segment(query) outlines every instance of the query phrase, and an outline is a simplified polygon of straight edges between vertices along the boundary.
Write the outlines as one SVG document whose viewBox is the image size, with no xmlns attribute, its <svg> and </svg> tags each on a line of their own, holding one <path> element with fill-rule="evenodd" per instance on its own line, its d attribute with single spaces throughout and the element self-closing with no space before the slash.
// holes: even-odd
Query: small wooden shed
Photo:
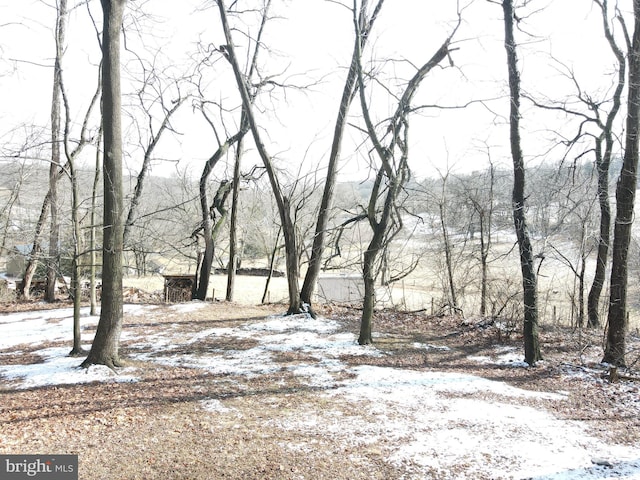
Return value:
<svg viewBox="0 0 640 480">
<path fill-rule="evenodd" d="M 196 276 L 193 274 L 175 274 L 171 275 L 163 275 L 164 279 L 164 301 L 168 303 L 177 303 L 188 302 L 192 300 L 192 296 L 196 286 Z"/>
</svg>

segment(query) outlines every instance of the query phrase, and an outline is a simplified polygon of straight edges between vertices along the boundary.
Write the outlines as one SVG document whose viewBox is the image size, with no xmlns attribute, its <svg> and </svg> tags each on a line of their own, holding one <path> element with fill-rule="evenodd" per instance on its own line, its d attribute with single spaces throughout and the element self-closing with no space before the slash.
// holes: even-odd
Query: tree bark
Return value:
<svg viewBox="0 0 640 480">
<path fill-rule="evenodd" d="M 514 182 L 512 198 L 512 204 L 515 229 L 518 241 L 523 288 L 524 306 L 524 326 L 523 330 L 524 340 L 525 360 L 530 366 L 542 359 L 539 345 L 538 330 L 537 279 L 534 264 L 534 257 L 526 221 L 525 208 L 525 170 L 524 159 L 521 147 L 520 126 L 520 77 L 518 71 L 516 45 L 514 35 L 514 17 L 513 0 L 503 0 L 503 7 L 505 27 L 505 47 L 507 55 L 508 72 L 510 92 L 510 145 L 514 168 Z"/>
<path fill-rule="evenodd" d="M 103 125 L 104 147 L 103 175 L 104 193 L 103 236 L 102 291 L 101 313 L 95 337 L 90 351 L 82 366 L 87 367 L 92 364 L 102 364 L 112 368 L 123 365 L 119 356 L 119 341 L 122 328 L 123 306 L 122 280 L 123 274 L 123 230 L 122 139 L 121 113 L 120 58 L 120 37 L 126 0 L 102 0 L 103 18 L 103 38 L 102 43 L 103 65 L 102 74 L 103 96 Z"/>
<path fill-rule="evenodd" d="M 625 149 L 622 168 L 616 188 L 616 213 L 612 257 L 607 337 L 603 361 L 618 366 L 626 366 L 625 354 L 627 325 L 626 321 L 628 270 L 628 253 L 631 237 L 631 231 L 634 218 L 634 208 L 639 150 L 640 120 L 640 0 L 633 1 L 634 20 L 634 32 L 628 57 L 629 67 Z"/>
</svg>

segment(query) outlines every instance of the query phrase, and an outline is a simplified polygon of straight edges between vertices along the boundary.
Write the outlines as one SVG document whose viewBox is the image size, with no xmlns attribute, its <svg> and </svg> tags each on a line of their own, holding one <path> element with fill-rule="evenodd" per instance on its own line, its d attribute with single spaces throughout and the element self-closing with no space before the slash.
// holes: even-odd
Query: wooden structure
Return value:
<svg viewBox="0 0 640 480">
<path fill-rule="evenodd" d="M 163 275 L 164 279 L 164 301 L 168 303 L 179 303 L 191 301 L 193 293 L 196 287 L 196 276 L 193 274 L 179 274 L 177 275 Z"/>
</svg>

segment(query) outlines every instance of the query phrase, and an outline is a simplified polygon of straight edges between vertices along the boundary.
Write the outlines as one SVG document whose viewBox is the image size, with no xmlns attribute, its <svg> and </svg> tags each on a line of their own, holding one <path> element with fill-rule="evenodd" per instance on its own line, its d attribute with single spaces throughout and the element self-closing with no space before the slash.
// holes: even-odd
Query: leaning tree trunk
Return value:
<svg viewBox="0 0 640 480">
<path fill-rule="evenodd" d="M 119 343 L 122 326 L 123 306 L 122 278 L 123 274 L 123 229 L 122 140 L 121 114 L 120 59 L 120 37 L 126 0 L 102 0 L 103 16 L 103 37 L 102 42 L 103 64 L 102 74 L 103 96 L 103 135 L 104 143 L 103 178 L 104 188 L 102 288 L 101 314 L 94 340 L 90 351 L 82 366 L 87 367 L 92 364 L 102 364 L 113 368 L 122 365 L 119 355 Z"/>
<path fill-rule="evenodd" d="M 303 312 L 301 298 L 300 300 L 298 249 L 295 228 L 291 215 L 291 206 L 280 185 L 271 157 L 267 151 L 262 139 L 253 111 L 253 102 L 248 90 L 245 78 L 240 69 L 237 58 L 229 24 L 224 0 L 218 0 L 219 11 L 226 42 L 225 49 L 226 57 L 231 64 L 236 82 L 247 116 L 247 120 L 258 152 L 265 168 L 277 205 L 285 241 L 285 253 L 289 300 L 289 306 L 287 314 L 294 314 Z"/>
<path fill-rule="evenodd" d="M 194 299 L 205 300 L 207 292 L 213 263 L 216 232 L 218 229 L 215 223 L 214 213 L 216 209 L 224 216 L 225 212 L 224 207 L 224 203 L 229 192 L 230 185 L 226 184 L 220 186 L 218 191 L 211 206 L 209 204 L 207 192 L 207 185 L 210 174 L 219 161 L 226 153 L 230 147 L 241 140 L 246 133 L 247 130 L 243 128 L 237 133 L 226 140 L 207 161 L 203 170 L 199 183 L 199 193 L 202 219 L 201 226 L 205 244 L 205 249 L 203 257 L 198 267 L 197 278 L 197 285 L 193 297 Z M 220 221 L 224 221 L 223 217 Z"/>
<path fill-rule="evenodd" d="M 48 191 L 42 203 L 40 214 L 36 225 L 33 242 L 29 259 L 26 266 L 22 281 L 19 287 L 18 292 L 23 298 L 28 299 L 30 298 L 30 292 L 31 284 L 33 280 L 41 254 L 40 240 L 50 205 L 51 195 Z"/>
<path fill-rule="evenodd" d="M 519 248 L 523 287 L 524 305 L 524 326 L 523 330 L 524 340 L 525 360 L 530 366 L 541 360 L 538 333 L 537 279 L 534 264 L 534 256 L 526 222 L 525 207 L 525 170 L 524 159 L 521 147 L 520 128 L 520 77 L 518 72 L 516 46 L 514 35 L 514 13 L 512 0 L 503 0 L 503 5 L 505 28 L 505 46 L 507 57 L 510 93 L 510 143 L 514 169 L 514 182 L 512 200 L 514 223 Z"/>
<path fill-rule="evenodd" d="M 385 0 L 379 0 L 370 19 L 366 19 L 366 0 L 364 1 L 359 18 L 361 34 L 356 36 L 351 62 L 343 90 L 336 121 L 327 170 L 326 178 L 314 236 L 310 259 L 300 295 L 302 302 L 307 305 L 310 313 L 315 316 L 312 304 L 312 298 L 316 283 L 320 272 L 330 211 L 333 199 L 338 170 L 342 140 L 347 121 L 348 112 L 357 90 L 357 79 L 358 57 L 359 53 L 364 47 L 374 23 Z"/>
<path fill-rule="evenodd" d="M 634 0 L 634 30 L 629 59 L 629 89 L 627 103 L 626 136 L 623 163 L 616 190 L 616 212 L 612 258 L 612 267 L 610 281 L 610 292 L 607 339 L 603 361 L 619 366 L 625 366 L 626 333 L 627 329 L 626 314 L 628 272 L 628 253 L 631 237 L 631 231 L 634 218 L 634 208 L 639 152 L 640 118 L 640 0 Z"/>
</svg>

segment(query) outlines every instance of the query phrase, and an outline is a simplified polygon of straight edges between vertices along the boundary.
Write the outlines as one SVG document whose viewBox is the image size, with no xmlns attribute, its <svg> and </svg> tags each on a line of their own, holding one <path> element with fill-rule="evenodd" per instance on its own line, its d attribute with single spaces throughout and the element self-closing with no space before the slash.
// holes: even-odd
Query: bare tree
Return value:
<svg viewBox="0 0 640 480">
<path fill-rule="evenodd" d="M 480 315 L 484 317 L 487 313 L 488 292 L 489 280 L 489 256 L 492 245 L 492 226 L 495 203 L 494 195 L 494 191 L 496 180 L 496 170 L 490 158 L 489 161 L 490 165 L 486 177 L 483 175 L 478 179 L 476 175 L 472 175 L 464 185 L 464 194 L 474 214 L 470 223 L 475 230 L 474 222 L 477 221 L 477 229 L 479 236 L 479 251 L 478 253 L 481 271 Z"/>
<path fill-rule="evenodd" d="M 510 91 L 510 145 L 514 168 L 514 182 L 512 200 L 514 222 L 519 248 L 523 287 L 524 301 L 524 340 L 525 360 L 529 365 L 533 365 L 541 359 L 538 334 L 537 277 L 534 262 L 533 250 L 527 226 L 525 210 L 525 169 L 524 158 L 521 145 L 520 122 L 521 115 L 520 110 L 521 91 L 517 57 L 517 45 L 514 34 L 514 23 L 517 19 L 514 9 L 513 0 L 503 0 L 502 4 L 504 15 L 505 39 L 504 43 L 507 55 L 508 76 Z"/>
<path fill-rule="evenodd" d="M 247 117 L 248 124 L 252 134 L 256 147 L 267 173 L 278 208 L 284 238 L 289 300 L 288 315 L 303 312 L 303 306 L 300 298 L 299 279 L 298 245 L 295 225 L 292 214 L 291 198 L 283 189 L 274 166 L 272 158 L 265 146 L 253 112 L 252 97 L 249 91 L 246 78 L 241 71 L 237 57 L 230 27 L 227 16 L 227 9 L 224 0 L 218 0 L 218 5 L 225 38 L 227 44 L 222 47 L 231 66 Z"/>
<path fill-rule="evenodd" d="M 102 288 L 101 315 L 90 353 L 81 365 L 87 367 L 93 364 L 101 364 L 114 368 L 122 365 L 119 353 L 119 341 L 122 328 L 123 306 L 122 278 L 123 274 L 123 230 L 122 143 L 120 69 L 120 37 L 126 0 L 102 0 L 103 18 L 102 60 L 103 110 L 104 154 L 103 178 L 104 186 L 103 241 Z"/>
<path fill-rule="evenodd" d="M 436 201 L 438 206 L 439 219 L 440 227 L 442 234 L 445 257 L 445 261 L 447 284 L 447 293 L 449 308 L 459 312 L 459 308 L 456 289 L 454 274 L 453 248 L 449 233 L 449 229 L 447 215 L 447 183 L 449 172 L 445 174 L 440 173 L 441 181 L 441 191 L 439 197 Z"/>
<path fill-rule="evenodd" d="M 596 1 L 602 10 L 603 24 L 605 36 L 618 64 L 618 73 L 616 87 L 612 97 L 613 104 L 604 121 L 599 122 L 602 133 L 596 140 L 595 150 L 598 175 L 598 196 L 600 211 L 600 226 L 596 267 L 592 284 L 587 301 L 588 326 L 595 327 L 600 326 L 599 311 L 600 298 L 605 281 L 610 238 L 611 209 L 609 199 L 609 174 L 615 138 L 613 131 L 613 124 L 621 105 L 621 97 L 625 85 L 626 69 L 626 62 L 624 54 L 617 45 L 613 37 L 608 20 L 608 0 Z M 594 110 L 597 115 L 598 109 Z M 588 105 L 592 107 L 597 105 Z"/>
<path fill-rule="evenodd" d="M 603 361 L 618 366 L 625 366 L 625 356 L 627 324 L 626 320 L 628 269 L 628 254 L 631 237 L 631 230 L 634 218 L 634 208 L 639 154 L 640 132 L 640 0 L 633 0 L 634 29 L 632 38 L 625 32 L 628 50 L 628 62 L 629 66 L 625 148 L 622 167 L 616 189 L 616 213 L 612 257 L 607 337 Z"/>
<path fill-rule="evenodd" d="M 606 280 L 606 272 L 610 245 L 611 209 L 609 197 L 610 167 L 617 140 L 614 123 L 618 116 L 622 102 L 622 96 L 626 82 L 626 59 L 624 53 L 615 40 L 610 22 L 609 4 L 607 0 L 594 0 L 601 10 L 603 29 L 605 37 L 617 64 L 615 84 L 610 99 L 604 99 L 584 91 L 574 73 L 570 68 L 563 66 L 566 71 L 566 76 L 575 87 L 577 100 L 584 108 L 580 110 L 569 107 L 566 101 L 543 104 L 533 99 L 533 103 L 540 108 L 559 111 L 579 119 L 578 132 L 574 137 L 561 141 L 568 146 L 567 153 L 585 137 L 592 137 L 596 171 L 598 175 L 597 192 L 600 214 L 598 245 L 595 271 L 591 287 L 588 294 L 587 305 L 588 327 L 596 327 L 600 325 L 599 308 L 602 291 Z M 615 15 L 616 21 L 626 28 L 621 15 L 618 11 Z M 588 125 L 595 126 L 597 130 L 593 133 L 584 127 Z"/>
<path fill-rule="evenodd" d="M 58 219 L 58 198 L 57 187 L 58 177 L 57 172 L 60 165 L 60 117 L 62 62 L 66 32 L 67 10 L 67 0 L 59 0 L 56 17 L 55 40 L 56 50 L 54 63 L 53 90 L 51 109 L 51 160 L 49 172 L 50 216 L 51 222 L 49 240 L 49 252 L 47 266 L 47 281 L 45 295 L 45 299 L 50 302 L 55 300 L 56 286 L 59 270 L 59 263 L 60 257 L 59 252 L 60 230 Z"/>
<path fill-rule="evenodd" d="M 368 14 L 368 0 L 363 0 L 358 18 L 360 35 L 356 35 L 355 42 L 350 65 L 339 105 L 337 118 L 335 124 L 323 194 L 317 220 L 311 255 L 301 291 L 301 301 L 308 306 L 309 311 L 313 316 L 312 299 L 313 293 L 322 264 L 322 258 L 325 248 L 325 240 L 334 193 L 341 150 L 342 139 L 347 123 L 348 113 L 352 102 L 357 92 L 357 82 L 358 54 L 364 49 L 378 15 L 384 3 L 384 0 L 378 0 L 371 14 Z"/>
<path fill-rule="evenodd" d="M 241 162 L 243 151 L 242 140 L 250 128 L 248 107 L 242 104 L 238 133 L 229 136 L 223 143 L 218 139 L 218 149 L 205 165 L 199 183 L 202 218 L 200 228 L 204 237 L 205 249 L 203 257 L 198 269 L 198 285 L 194 298 L 205 299 L 213 262 L 216 237 L 227 217 L 227 210 L 225 204 L 228 195 L 232 192 L 232 205 L 230 235 L 230 250 L 228 266 L 228 282 L 226 296 L 227 300 L 231 300 L 237 260 L 237 241 L 236 237 L 238 200 L 241 177 Z M 263 34 L 268 20 L 271 1 L 267 0 L 260 12 L 261 19 L 257 35 L 252 42 L 254 46 L 246 73 L 243 75 L 247 82 L 252 83 L 256 86 L 249 95 L 252 106 L 263 85 L 260 81 L 256 81 L 259 54 L 263 46 Z M 233 181 L 221 183 L 211 206 L 207 197 L 207 187 L 208 179 L 214 167 L 231 146 L 235 146 L 235 156 Z M 199 107 L 207 121 L 218 138 L 218 132 L 212 119 L 207 115 L 204 100 Z M 230 60 L 226 47 L 221 47 L 218 52 Z"/>
<path fill-rule="evenodd" d="M 373 343 L 372 328 L 375 299 L 375 283 L 378 272 L 378 264 L 379 256 L 387 244 L 402 228 L 402 219 L 398 203 L 405 184 L 410 179 L 409 158 L 409 117 L 412 110 L 412 100 L 425 77 L 444 60 L 450 57 L 452 51 L 451 42 L 460 24 L 460 15 L 458 15 L 458 22 L 451 33 L 440 46 L 432 57 L 416 71 L 399 97 L 395 111 L 384 125 L 384 134 L 380 134 L 371 116 L 368 94 L 365 89 L 365 74 L 362 64 L 362 51 L 359 47 L 360 42 L 356 42 L 358 53 L 357 77 L 361 108 L 366 129 L 367 138 L 373 145 L 372 155 L 378 161 L 374 184 L 366 211 L 367 219 L 372 232 L 372 237 L 363 256 L 364 301 L 358 343 L 362 345 Z M 353 2 L 353 21 L 357 38 L 361 35 L 357 0 Z"/>
<path fill-rule="evenodd" d="M 98 78 L 97 87 L 85 115 L 77 145 L 72 149 L 70 145 L 71 115 L 69 102 L 62 75 L 59 79 L 59 85 L 65 113 L 65 119 L 63 135 L 64 152 L 66 159 L 66 167 L 65 171 L 71 181 L 71 210 L 73 249 L 72 257 L 71 294 L 73 299 L 74 313 L 73 346 L 70 355 L 80 355 L 85 353 L 81 345 L 80 318 L 81 296 L 80 273 L 81 239 L 81 225 L 79 216 L 80 196 L 75 161 L 80 153 L 92 140 L 88 135 L 89 122 L 93 111 L 101 97 L 101 82 Z"/>
</svg>

